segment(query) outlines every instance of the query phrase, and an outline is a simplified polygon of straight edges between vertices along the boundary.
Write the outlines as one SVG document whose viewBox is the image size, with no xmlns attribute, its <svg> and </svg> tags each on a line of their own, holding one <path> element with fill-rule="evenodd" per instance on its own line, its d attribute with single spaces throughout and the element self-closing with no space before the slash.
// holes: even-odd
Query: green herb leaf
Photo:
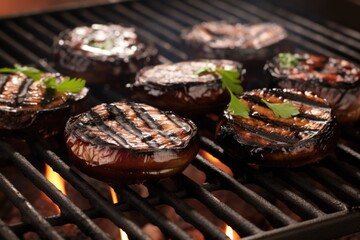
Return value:
<svg viewBox="0 0 360 240">
<path fill-rule="evenodd" d="M 220 74 L 222 82 L 222 87 L 225 88 L 230 89 L 230 91 L 236 94 L 240 94 L 243 93 L 243 88 L 241 85 L 241 80 L 239 79 L 240 75 L 241 74 L 237 71 L 233 70 L 228 70 L 216 69 L 216 71 L 219 75 Z"/>
<path fill-rule="evenodd" d="M 97 41 L 90 41 L 88 44 L 89 46 L 102 49 L 107 50 L 109 50 L 113 48 L 113 43 L 111 39 L 106 39 L 106 40 L 101 42 Z"/>
<path fill-rule="evenodd" d="M 240 74 L 239 72 L 235 70 L 231 70 L 217 69 L 209 67 L 205 67 L 205 68 L 199 70 L 193 73 L 199 75 L 200 75 L 208 73 L 217 73 L 220 75 L 222 83 L 222 87 L 231 91 L 236 94 L 240 94 L 243 92 L 243 88 L 241 85 Z"/>
<path fill-rule="evenodd" d="M 0 69 L 0 73 L 21 73 L 25 75 L 30 78 L 31 78 L 35 81 L 36 81 L 40 80 L 43 74 L 43 72 L 38 69 L 32 67 L 22 66 L 18 64 L 16 64 L 15 63 L 14 68 L 2 68 Z"/>
<path fill-rule="evenodd" d="M 75 78 L 71 79 L 68 77 L 64 79 L 64 81 L 57 83 L 55 78 L 53 77 L 51 77 L 44 80 L 44 83 L 48 89 L 49 88 L 54 89 L 59 92 L 68 92 L 77 93 L 81 91 L 85 86 L 86 80 L 78 78 Z"/>
<path fill-rule="evenodd" d="M 228 111 L 231 115 L 240 116 L 245 118 L 249 118 L 249 114 L 250 110 L 247 105 L 244 104 L 241 100 L 237 98 L 234 94 L 240 94 L 243 92 L 243 88 L 241 85 L 240 74 L 239 72 L 235 70 L 231 70 L 217 69 L 209 67 L 205 67 L 205 68 L 199 70 L 193 73 L 199 75 L 200 75 L 208 73 L 215 73 L 219 74 L 221 78 L 222 86 L 225 90 L 226 88 L 230 94 L 231 97 L 230 102 L 228 107 Z"/>
<path fill-rule="evenodd" d="M 249 118 L 249 114 L 250 110 L 248 106 L 239 99 L 228 89 L 228 90 L 230 93 L 231 98 L 230 101 L 228 108 L 228 112 L 232 115 L 236 116 L 240 116 L 244 118 Z"/>
<path fill-rule="evenodd" d="M 279 117 L 287 119 L 297 115 L 300 113 L 298 108 L 293 105 L 294 104 L 288 103 L 270 103 L 264 99 L 261 99 L 262 102 L 265 103 L 268 108 L 271 109 L 276 116 Z"/>
<path fill-rule="evenodd" d="M 279 65 L 281 69 L 293 67 L 296 67 L 299 63 L 299 61 L 300 59 L 298 54 L 284 53 L 280 53 L 278 56 L 279 61 Z"/>
</svg>

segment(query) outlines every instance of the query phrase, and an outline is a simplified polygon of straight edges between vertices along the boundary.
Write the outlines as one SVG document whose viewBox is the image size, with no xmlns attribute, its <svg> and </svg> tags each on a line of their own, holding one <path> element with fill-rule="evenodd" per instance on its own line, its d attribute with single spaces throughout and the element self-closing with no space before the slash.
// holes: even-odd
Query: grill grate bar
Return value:
<svg viewBox="0 0 360 240">
<path fill-rule="evenodd" d="M 43 15 L 44 22 L 47 23 L 58 30 L 58 31 L 62 31 L 66 29 L 68 27 L 66 26 L 61 22 L 53 17 L 54 16 L 49 15 L 45 15 L 44 17 Z"/>
<path fill-rule="evenodd" d="M 351 38 L 353 37 L 346 36 L 337 32 L 338 31 L 333 31 L 315 22 L 298 15 L 290 12 L 284 9 L 282 9 L 273 5 L 268 4 L 268 2 L 264 1 L 262 1 L 261 6 L 264 8 L 268 9 L 272 9 L 272 12 L 282 17 L 283 18 L 290 20 L 296 24 L 301 25 L 306 28 L 310 30 L 315 31 L 327 37 L 327 38 L 331 38 L 338 42 L 351 48 L 360 50 L 360 46 L 357 40 Z M 342 51 L 342 46 L 338 49 Z"/>
<path fill-rule="evenodd" d="M 211 172 L 218 177 L 221 182 L 222 182 L 224 187 L 234 192 L 241 198 L 258 210 L 273 226 L 278 227 L 287 226 L 296 222 L 290 218 L 282 212 L 276 207 L 274 205 L 267 201 L 262 197 L 246 187 L 219 169 L 211 164 L 204 158 L 198 155 L 194 164 L 195 165 L 201 168 L 206 168 L 207 172 Z"/>
<path fill-rule="evenodd" d="M 179 45 L 180 41 L 178 35 L 166 29 L 162 26 L 152 21 L 150 21 L 144 16 L 148 15 L 148 11 L 141 12 L 142 14 L 137 13 L 137 12 L 123 6 L 118 5 L 115 9 L 119 12 L 120 12 L 125 16 L 131 20 L 133 22 L 138 22 L 136 23 L 140 24 L 143 22 L 148 22 L 147 27 L 153 31 L 161 35 L 169 40 L 174 44 L 175 44 Z M 184 59 L 186 59 L 186 55 L 185 54 Z M 149 20 L 151 20 L 154 19 L 150 17 L 152 19 Z"/>
<path fill-rule="evenodd" d="M 3 239 L 19 240 L 19 239 L 9 227 L 0 219 L 0 238 Z"/>
<path fill-rule="evenodd" d="M 215 197 L 208 191 L 190 179 L 183 175 L 178 176 L 179 182 L 188 187 L 187 190 L 193 194 L 195 198 L 200 200 L 203 204 L 207 206 L 208 209 L 212 211 L 214 215 L 216 215 L 223 220 L 229 225 L 238 233 L 242 236 L 246 236 L 256 234 L 262 232 L 259 228 L 240 215 L 235 212 L 235 211 Z"/>
<path fill-rule="evenodd" d="M 137 195 L 133 190 L 125 186 L 120 187 L 114 187 L 120 196 L 129 204 L 135 209 L 139 210 L 146 218 L 161 229 L 163 233 L 172 239 L 181 239 L 185 240 L 190 238 L 183 230 L 167 219 L 162 215 L 151 205 L 146 201 Z"/>
<path fill-rule="evenodd" d="M 1 49 L 0 50 L 0 58 L 5 62 L 6 62 L 5 66 L 7 63 L 10 67 L 11 66 L 19 62 L 18 60 L 14 58 L 9 54 Z"/>
<path fill-rule="evenodd" d="M 235 8 L 227 3 L 223 1 L 212 1 L 208 3 L 210 4 L 224 12 L 232 15 L 241 19 L 242 20 L 240 21 L 256 23 L 254 22 L 259 22 L 262 20 L 258 17 L 253 15 L 250 15 L 246 12 L 238 8 Z"/>
<path fill-rule="evenodd" d="M 171 194 L 162 189 L 161 185 L 155 184 L 153 185 L 148 185 L 148 188 L 152 194 L 153 193 L 157 194 L 165 204 L 172 206 L 179 215 L 186 221 L 192 224 L 196 228 L 204 235 L 205 239 L 229 239 L 227 236 L 208 220 L 205 218 L 190 206 L 183 201 L 181 201 Z"/>
<path fill-rule="evenodd" d="M 341 143 L 339 143 L 338 145 L 337 143 L 337 148 L 349 155 L 353 157 L 353 159 L 357 161 L 359 164 L 360 162 L 360 153 L 359 153 L 351 148 Z"/>
<path fill-rule="evenodd" d="M 15 49 L 25 57 L 31 61 L 41 66 L 42 68 L 47 70 L 48 71 L 54 71 L 54 69 L 46 62 L 41 60 L 40 57 L 39 57 L 29 50 L 22 45 L 16 40 L 12 37 L 11 37 L 6 33 L 2 30 L 0 30 L 0 39 L 2 40 Z"/>
<path fill-rule="evenodd" d="M 80 26 L 85 24 L 85 22 L 83 21 L 74 14 L 71 13 L 73 12 L 61 12 L 59 15 L 61 18 L 68 22 L 72 25 L 76 26 Z"/>
<path fill-rule="evenodd" d="M 58 205 L 62 212 L 62 214 L 68 217 L 75 223 L 87 234 L 91 237 L 95 239 L 109 239 L 105 233 L 95 224 L 72 202 L 65 196 L 51 183 L 33 166 L 30 163 L 27 159 L 12 149 L 6 144 L 1 142 L 0 147 L 2 151 L 7 153 L 12 160 L 12 161 L 24 174 L 28 178 L 41 190 L 46 194 Z"/>
<path fill-rule="evenodd" d="M 157 12 L 142 4 L 136 3 L 134 3 L 133 6 L 134 9 L 143 14 L 145 14 L 150 17 L 149 18 L 154 20 L 158 22 L 161 25 L 165 25 L 169 28 L 173 30 L 176 30 L 176 32 L 179 32 L 185 27 L 172 19 L 168 18 L 161 14 Z M 179 41 L 180 41 L 179 37 L 180 36 L 176 35 L 176 39 Z"/>
<path fill-rule="evenodd" d="M 40 38 L 35 37 L 33 34 L 28 31 L 24 29 L 13 21 L 10 21 L 6 23 L 7 27 L 9 28 L 16 33 L 18 37 L 17 39 L 23 38 L 28 42 L 32 43 L 36 48 L 44 53 L 43 56 L 46 56 L 50 54 L 51 52 L 51 48 L 47 45 L 42 42 Z M 35 51 L 35 50 L 36 49 L 32 50 Z"/>
<path fill-rule="evenodd" d="M 21 24 L 26 24 L 28 28 L 30 28 L 34 30 L 38 33 L 41 34 L 41 38 L 43 39 L 45 38 L 47 43 L 51 46 L 53 41 L 54 36 L 55 38 L 55 33 L 51 31 L 38 22 L 35 18 L 28 17 L 22 20 Z"/>
<path fill-rule="evenodd" d="M 255 181 L 261 186 L 273 193 L 277 197 L 281 200 L 285 202 L 293 211 L 303 219 L 310 219 L 319 217 L 325 215 L 322 211 L 312 205 L 304 199 L 299 196 L 295 193 L 291 191 L 283 185 L 278 182 L 271 179 L 266 178 L 257 172 L 252 171 L 248 176 Z M 249 173 L 249 168 L 248 171 Z"/>
<path fill-rule="evenodd" d="M 304 178 L 287 170 L 283 171 L 278 171 L 277 173 L 282 177 L 285 182 L 291 183 L 292 186 L 294 186 L 301 191 L 301 192 L 306 194 L 312 201 L 316 203 L 318 207 L 322 208 L 327 211 L 331 212 L 336 211 L 343 211 L 347 210 L 347 206 L 342 202 L 332 197 L 332 196 L 325 192 L 319 189 L 315 188 L 309 188 L 309 186 L 312 186 L 312 183 Z"/>
<path fill-rule="evenodd" d="M 342 54 L 346 54 L 350 57 L 356 61 L 360 58 L 360 54 L 357 52 L 341 44 L 335 42 L 326 38 L 315 32 L 308 30 L 281 17 L 279 17 L 271 13 L 245 1 L 240 1 L 242 2 L 237 2 L 237 6 L 251 13 L 265 19 L 281 23 L 285 27 L 298 34 L 309 39 L 329 48 L 330 49 L 335 52 L 338 52 Z M 231 0 L 225 0 L 229 2 Z"/>
<path fill-rule="evenodd" d="M 359 169 L 355 167 L 355 166 L 343 161 L 338 160 L 333 158 L 332 158 L 327 162 L 330 168 L 335 172 L 341 174 L 341 177 L 348 180 L 353 185 L 360 187 L 360 173 Z"/>
<path fill-rule="evenodd" d="M 0 173 L 0 189 L 8 196 L 11 201 L 20 211 L 24 220 L 28 222 L 38 231 L 39 235 L 45 238 L 50 239 L 54 239 L 59 240 L 63 239 L 51 226 L 33 207 L 25 198 L 10 182 L 4 175 Z"/>
<path fill-rule="evenodd" d="M 327 21 L 326 20 L 325 25 L 335 32 L 340 32 L 345 35 L 349 37 L 354 38 L 358 40 L 360 40 L 360 32 L 349 28 L 332 21 Z"/>
<path fill-rule="evenodd" d="M 350 212 L 345 211 L 331 214 L 324 217 L 320 220 L 319 218 L 306 221 L 283 228 L 273 230 L 266 232 L 261 235 L 255 235 L 241 239 L 244 240 L 278 240 L 289 239 L 293 240 L 316 239 L 331 239 L 343 236 L 352 233 L 360 231 L 359 225 L 353 223 L 357 223 L 360 216 L 360 211 L 352 211 Z M 342 227 L 338 228 L 340 224 Z"/>
<path fill-rule="evenodd" d="M 97 16 L 88 10 L 86 9 L 84 9 L 77 12 L 77 13 L 81 15 L 84 18 L 88 20 L 93 23 L 105 24 L 107 23 L 104 19 Z"/>
<path fill-rule="evenodd" d="M 173 8 L 166 5 L 166 2 L 163 3 L 159 1 L 154 1 L 148 6 L 151 7 L 153 9 L 161 9 L 166 13 L 170 14 L 172 18 L 176 18 L 177 21 L 182 22 L 187 25 L 192 25 L 198 23 L 199 21 Z"/>
<path fill-rule="evenodd" d="M 341 181 L 333 177 L 329 177 L 329 173 L 328 175 L 323 169 L 311 166 L 307 169 L 313 178 L 317 179 L 321 182 L 330 187 L 333 192 L 341 199 L 353 206 L 359 206 L 360 204 L 360 192 L 357 190 L 348 185 Z"/>
<path fill-rule="evenodd" d="M 105 216 L 111 220 L 119 227 L 123 229 L 128 235 L 137 239 L 149 239 L 149 237 L 144 234 L 139 227 L 132 222 L 128 220 L 115 208 L 113 204 L 108 202 L 91 186 L 82 178 L 77 174 L 54 153 L 41 147 L 42 146 L 38 143 L 31 146 L 37 150 L 43 160 L 47 163 L 65 179 L 71 184 L 86 198 L 90 201 L 92 205 L 100 211 Z"/>
</svg>

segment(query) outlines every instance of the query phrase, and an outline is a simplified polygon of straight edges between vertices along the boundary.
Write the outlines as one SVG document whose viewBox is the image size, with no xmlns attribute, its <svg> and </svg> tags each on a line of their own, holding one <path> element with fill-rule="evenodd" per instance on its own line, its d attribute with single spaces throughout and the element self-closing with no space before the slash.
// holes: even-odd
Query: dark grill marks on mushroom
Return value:
<svg viewBox="0 0 360 240">
<path fill-rule="evenodd" d="M 216 136 L 217 140 L 224 148 L 227 153 L 231 156 L 248 162 L 266 166 L 287 166 L 294 167 L 317 161 L 325 157 L 333 147 L 337 136 L 336 123 L 331 109 L 324 100 L 308 92 L 298 92 L 291 90 L 269 89 L 246 91 L 240 98 L 245 104 L 249 106 L 250 110 L 249 118 L 243 118 L 225 113 L 224 118 L 218 125 Z M 300 114 L 294 117 L 287 119 L 276 116 L 260 99 L 264 99 L 272 103 L 290 103 L 299 108 Z M 234 166 L 238 163 L 230 162 L 230 166 Z M 239 148 L 235 147 L 237 144 Z"/>
<path fill-rule="evenodd" d="M 228 91 L 222 88 L 221 77 L 216 72 L 198 75 L 197 72 L 205 68 L 231 70 L 240 72 L 240 78 L 242 78 L 242 65 L 238 62 L 227 60 L 195 60 L 168 64 L 164 64 L 142 69 L 137 75 L 134 84 L 130 85 L 133 92 L 132 97 L 137 100 L 153 105 L 164 110 L 172 110 L 183 116 L 192 118 L 206 113 L 219 111 L 225 107 L 229 100 L 229 96 Z"/>
<path fill-rule="evenodd" d="M 23 137 L 27 135 L 36 134 L 40 133 L 41 136 L 46 137 L 53 135 L 62 130 L 65 125 L 68 116 L 77 112 L 85 104 L 81 101 L 86 97 L 88 90 L 86 87 L 80 93 L 58 92 L 52 89 L 48 89 L 41 80 L 35 81 L 31 78 L 19 73 L 20 74 L 0 74 L 0 136 Z M 60 82 L 66 79 L 62 76 L 54 73 L 44 73 L 42 78 L 54 78 Z"/>
<path fill-rule="evenodd" d="M 153 107 L 144 104 L 119 102 L 117 103 L 103 104 L 96 106 L 87 112 L 70 119 L 66 127 L 65 136 L 67 146 L 75 164 L 85 172 L 91 176 L 107 182 L 118 183 L 123 181 L 130 182 L 139 182 L 167 177 L 183 170 L 195 156 L 198 150 L 197 127 L 190 121 L 182 118 L 170 112 L 163 112 Z"/>
<path fill-rule="evenodd" d="M 292 66 L 284 68 L 280 68 L 279 58 L 277 57 L 267 63 L 265 67 L 270 88 L 271 87 L 292 88 L 304 91 L 310 90 L 321 97 L 326 99 L 334 110 L 338 120 L 341 124 L 354 124 L 360 120 L 360 68 L 345 60 L 334 58 L 321 56 L 313 54 L 294 54 L 298 58 L 296 66 Z"/>
</svg>

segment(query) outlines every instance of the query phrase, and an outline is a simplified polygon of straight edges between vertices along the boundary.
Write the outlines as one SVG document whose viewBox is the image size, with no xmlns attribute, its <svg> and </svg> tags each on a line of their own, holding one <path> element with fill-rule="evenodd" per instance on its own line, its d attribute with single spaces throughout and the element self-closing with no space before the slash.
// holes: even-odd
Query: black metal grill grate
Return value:
<svg viewBox="0 0 360 240">
<path fill-rule="evenodd" d="M 45 239 L 64 239 L 51 227 L 73 223 L 85 234 L 94 239 L 108 239 L 108 236 L 91 220 L 95 218 L 106 218 L 125 231 L 131 239 L 150 239 L 140 227 L 126 217 L 124 213 L 136 209 L 171 239 L 189 239 L 187 233 L 164 216 L 156 207 L 161 204 L 171 206 L 186 221 L 190 223 L 202 233 L 206 239 L 227 239 L 226 235 L 199 212 L 191 207 L 184 199 L 193 198 L 201 202 L 216 216 L 234 229 L 244 239 L 322 239 L 336 237 L 360 231 L 360 191 L 360 153 L 348 144 L 340 142 L 333 156 L 319 164 L 295 170 L 284 169 L 271 171 L 267 170 L 258 171 L 246 166 L 233 178 L 223 172 L 199 155 L 192 164 L 207 175 L 207 181 L 201 186 L 183 174 L 171 180 L 179 187 L 177 191 L 169 191 L 160 184 L 150 184 L 146 186 L 151 194 L 146 198 L 141 197 L 128 186 L 119 186 L 114 188 L 124 201 L 116 204 L 105 198 L 85 180 L 67 165 L 66 158 L 45 148 L 38 142 L 29 143 L 36 157 L 47 163 L 88 200 L 92 207 L 85 210 L 79 208 L 44 178 L 28 159 L 13 150 L 11 146 L 0 142 L 1 157 L 11 159 L 12 163 L 38 188 L 49 196 L 61 209 L 60 215 L 43 218 L 1 173 L 0 176 L 0 189 L 21 212 L 23 222 L 11 225 L 6 224 L 0 218 L 0 238 L 13 239 L 29 231 L 34 231 Z M 15 63 L 28 64 L 50 71 L 54 70 L 51 60 L 51 47 L 53 38 L 62 30 L 79 25 L 95 23 L 127 23 L 136 26 L 141 36 L 158 47 L 163 62 L 184 60 L 188 58 L 184 51 L 178 34 L 183 28 L 202 21 L 221 20 L 248 22 L 269 21 L 278 22 L 290 31 L 289 39 L 298 50 L 317 52 L 326 55 L 338 56 L 359 63 L 360 55 L 359 32 L 336 26 L 332 23 L 327 27 L 264 1 L 215 0 L 211 1 L 200 0 L 170 1 L 163 0 L 158 1 L 126 2 L 66 11 L 61 11 L 0 20 L 0 66 L 10 66 Z M 265 231 L 215 197 L 212 190 L 229 190 L 257 210 L 269 223 L 273 229 Z M 303 220 L 296 221 L 270 201 L 250 188 L 249 183 L 258 186 L 283 203 Z M 91 98 L 94 103 L 115 101 L 120 99 L 117 93 L 106 88 L 93 91 Z M 222 149 L 209 139 L 202 136 L 202 148 L 221 160 L 227 159 Z"/>
</svg>

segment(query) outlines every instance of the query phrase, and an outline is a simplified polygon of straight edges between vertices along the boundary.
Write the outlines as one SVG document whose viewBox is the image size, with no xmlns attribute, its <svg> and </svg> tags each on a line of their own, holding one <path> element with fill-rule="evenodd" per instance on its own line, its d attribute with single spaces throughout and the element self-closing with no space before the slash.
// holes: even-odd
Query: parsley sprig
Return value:
<svg viewBox="0 0 360 240">
<path fill-rule="evenodd" d="M 15 63 L 14 68 L 0 68 L 0 73 L 14 73 L 19 74 L 21 73 L 25 75 L 30 78 L 31 78 L 35 81 L 36 81 L 40 80 L 43 74 L 43 72 L 38 69 L 32 67 L 22 66 L 18 64 L 16 64 Z"/>
<path fill-rule="evenodd" d="M 67 77 L 62 81 L 58 83 L 57 83 L 55 78 L 53 77 L 51 77 L 44 80 L 45 87 L 56 90 L 58 92 L 65 92 L 78 93 L 85 87 L 86 81 L 82 79 L 78 78 L 72 78 Z"/>
<path fill-rule="evenodd" d="M 195 74 L 199 75 L 211 73 L 215 73 L 219 74 L 221 78 L 222 86 L 225 90 L 226 88 L 230 94 L 230 102 L 228 106 L 228 111 L 231 115 L 240 116 L 245 118 L 249 118 L 249 114 L 250 110 L 246 104 L 235 96 L 235 94 L 240 94 L 243 92 L 243 88 L 241 85 L 240 73 L 238 71 L 234 70 L 227 70 L 208 67 L 204 67 L 206 68 L 200 69 L 201 70 L 195 72 Z"/>
<path fill-rule="evenodd" d="M 243 93 L 243 88 L 241 85 L 240 74 L 238 71 L 232 70 L 217 69 L 215 68 L 207 67 L 195 72 L 195 74 L 199 75 L 212 73 L 216 73 L 220 75 L 222 83 L 222 88 L 227 89 L 230 94 L 230 102 L 228 106 L 228 111 L 231 115 L 238 116 L 245 118 L 249 118 L 250 109 L 243 101 L 235 96 L 235 94 L 239 94 Z M 286 119 L 297 115 L 300 113 L 297 107 L 290 103 L 271 103 L 265 100 L 266 99 L 261 99 L 262 102 L 265 103 L 268 108 L 278 117 L 284 118 Z"/>
<path fill-rule="evenodd" d="M 294 104 L 288 103 L 271 103 L 265 100 L 266 99 L 261 99 L 262 102 L 265 103 L 268 108 L 278 117 L 284 118 L 287 119 L 297 115 L 300 113 L 298 108 L 293 105 Z"/>
<path fill-rule="evenodd" d="M 15 64 L 13 68 L 0 68 L 0 73 L 12 73 L 19 74 L 21 73 L 32 79 L 34 80 L 32 81 L 42 81 L 46 87 L 46 88 L 55 90 L 58 92 L 64 92 L 79 93 L 85 86 L 86 82 L 87 81 L 79 78 L 73 78 L 67 77 L 62 81 L 57 81 L 55 77 L 45 77 L 44 75 L 45 73 L 36 68 L 18 65 L 19 64 Z"/>
<path fill-rule="evenodd" d="M 282 69 L 286 68 L 295 67 L 299 65 L 300 61 L 305 60 L 304 56 L 300 54 L 283 53 L 279 53 L 278 57 L 279 61 L 279 67 Z"/>
</svg>

